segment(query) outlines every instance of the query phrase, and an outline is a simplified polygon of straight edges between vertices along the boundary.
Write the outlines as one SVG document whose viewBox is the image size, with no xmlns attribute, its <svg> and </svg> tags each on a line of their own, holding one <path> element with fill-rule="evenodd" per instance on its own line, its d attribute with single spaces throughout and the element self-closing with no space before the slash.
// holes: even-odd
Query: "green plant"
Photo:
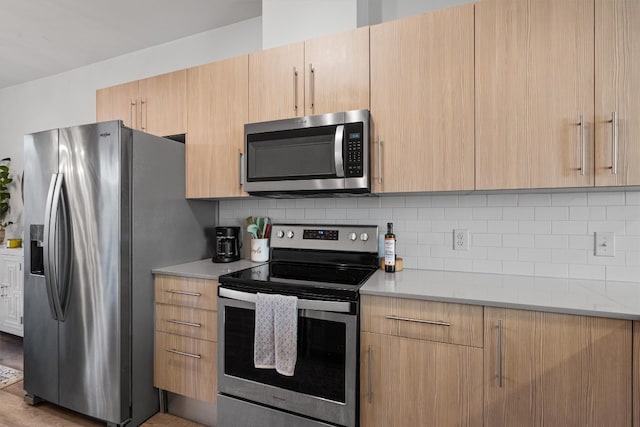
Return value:
<svg viewBox="0 0 640 427">
<path fill-rule="evenodd" d="M 8 186 L 13 180 L 10 175 L 10 170 L 9 166 L 11 159 L 8 157 L 0 160 L 0 229 L 4 229 L 8 225 L 13 223 L 10 221 L 4 221 L 9 211 L 10 207 L 9 200 L 10 202 L 10 194 Z"/>
</svg>

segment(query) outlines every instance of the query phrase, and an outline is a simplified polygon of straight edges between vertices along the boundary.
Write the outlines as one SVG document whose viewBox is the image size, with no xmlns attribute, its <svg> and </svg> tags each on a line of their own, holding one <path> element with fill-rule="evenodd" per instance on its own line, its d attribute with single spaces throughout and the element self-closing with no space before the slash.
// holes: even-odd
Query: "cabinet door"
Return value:
<svg viewBox="0 0 640 427">
<path fill-rule="evenodd" d="M 361 385 L 360 390 L 361 425 L 368 427 L 383 426 L 482 426 L 482 349 L 434 342 L 369 333 L 361 333 Z"/>
<path fill-rule="evenodd" d="M 22 258 L 13 256 L 2 256 L 0 263 L 1 272 L 0 273 L 0 330 L 19 336 L 23 336 L 23 321 L 22 317 L 23 309 L 23 295 Z"/>
<path fill-rule="evenodd" d="M 96 90 L 96 121 L 99 122 L 113 120 L 122 120 L 126 126 L 137 129 L 139 125 L 139 116 L 138 81 L 127 83 L 102 89 Z"/>
<path fill-rule="evenodd" d="M 241 185 L 240 167 L 241 155 L 244 150 L 244 125 L 248 120 L 248 55 L 187 69 L 188 115 L 188 133 L 186 141 L 186 198 L 231 197 L 245 195 Z"/>
<path fill-rule="evenodd" d="M 596 156 L 596 186 L 624 185 L 640 185 L 640 98 L 640 31 L 640 3 L 636 0 L 596 0 L 595 55 L 596 59 L 595 104 Z M 616 122 L 611 121 L 615 112 Z"/>
<path fill-rule="evenodd" d="M 140 116 L 139 129 L 152 134 L 162 136 L 181 134 L 185 134 L 187 129 L 186 106 L 186 69 L 145 79 L 139 81 L 140 105 Z"/>
<path fill-rule="evenodd" d="M 305 92 L 305 115 L 311 115 L 363 109 L 369 109 L 369 27 L 362 27 L 357 29 L 311 40 L 305 41 L 305 77 L 306 81 Z"/>
<path fill-rule="evenodd" d="M 252 53 L 249 56 L 249 122 L 257 122 L 289 118 L 304 115 L 304 79 L 305 75 L 304 58 L 304 43 L 301 42 L 280 47 Z"/>
<path fill-rule="evenodd" d="M 640 427 L 640 397 L 640 373 L 640 321 L 634 321 L 633 326 L 633 391 L 632 395 L 636 398 L 633 399 L 633 427 Z"/>
<path fill-rule="evenodd" d="M 474 148 L 473 61 L 474 53 L 473 36 L 474 20 L 472 4 L 382 24 L 371 27 L 371 94 L 373 187 L 373 192 L 399 192 L 474 189 Z"/>
<path fill-rule="evenodd" d="M 631 396 L 632 336 L 631 321 L 497 308 L 485 308 L 485 351 L 484 362 L 485 382 L 484 393 L 485 405 L 485 426 L 631 426 Z"/>
<path fill-rule="evenodd" d="M 486 0 L 476 3 L 476 189 L 539 188 L 593 186 L 593 123 L 594 107 L 593 0 L 547 0 L 525 1 L 503 0 Z"/>
</svg>

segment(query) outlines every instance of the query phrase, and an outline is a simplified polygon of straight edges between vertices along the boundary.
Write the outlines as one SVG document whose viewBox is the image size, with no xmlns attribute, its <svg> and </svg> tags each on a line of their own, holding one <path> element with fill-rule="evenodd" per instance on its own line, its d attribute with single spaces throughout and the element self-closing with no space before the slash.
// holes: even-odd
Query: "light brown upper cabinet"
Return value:
<svg viewBox="0 0 640 427">
<path fill-rule="evenodd" d="M 369 108 L 369 26 L 357 29 L 263 51 L 251 53 L 249 57 L 249 70 L 250 122 L 256 122 L 311 115 Z"/>
<path fill-rule="evenodd" d="M 534 427 L 547 426 L 581 426 L 588 427 L 605 426 L 630 427 L 632 420 L 632 321 L 593 317 L 485 307 L 484 374 L 484 425 L 493 427 L 508 426 Z"/>
<path fill-rule="evenodd" d="M 240 165 L 244 148 L 244 125 L 248 120 L 248 55 L 242 56 L 187 69 L 188 117 L 186 148 L 186 198 L 215 198 L 243 196 L 241 170 Z"/>
<path fill-rule="evenodd" d="M 640 136 L 640 77 L 640 4 L 633 0 L 540 0 L 536 1 L 484 0 L 476 4 L 476 189 L 537 188 L 636 185 L 640 184 L 640 146 L 636 143 Z"/>
<path fill-rule="evenodd" d="M 640 185 L 640 76 L 640 2 L 636 0 L 595 0 L 595 7 L 595 138 L 596 144 L 595 183 L 599 186 L 624 185 Z"/>
<path fill-rule="evenodd" d="M 472 190 L 474 186 L 474 5 L 465 5 L 377 25 L 371 27 L 371 107 L 372 129 L 372 190 L 377 193 L 450 190 Z"/>
<path fill-rule="evenodd" d="M 160 136 L 176 135 L 185 133 L 187 128 L 186 105 L 186 70 L 178 71 L 124 84 L 102 89 L 96 91 L 96 121 L 117 120 L 123 120 L 126 126 Z"/>
</svg>

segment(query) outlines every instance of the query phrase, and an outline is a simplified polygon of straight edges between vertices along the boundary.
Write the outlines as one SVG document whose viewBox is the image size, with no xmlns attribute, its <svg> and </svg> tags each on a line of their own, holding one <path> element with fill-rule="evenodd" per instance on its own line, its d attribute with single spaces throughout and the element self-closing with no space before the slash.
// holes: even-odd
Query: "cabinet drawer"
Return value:
<svg viewBox="0 0 640 427">
<path fill-rule="evenodd" d="M 157 331 L 156 336 L 154 371 L 154 386 L 169 391 L 182 395 L 209 402 L 214 403 L 216 399 L 217 389 L 216 364 L 217 360 L 217 343 L 175 335 Z"/>
<path fill-rule="evenodd" d="M 483 307 L 463 304 L 446 303 L 421 300 L 363 295 L 361 310 L 361 327 L 363 331 L 455 344 L 479 347 L 483 347 Z"/>
<path fill-rule="evenodd" d="M 217 290 L 218 282 L 214 280 L 200 279 L 184 277 L 155 275 L 155 299 L 156 303 L 160 303 L 176 305 L 211 310 L 216 310 L 217 302 Z"/>
<path fill-rule="evenodd" d="M 205 310 L 179 306 L 162 304 L 156 304 L 156 330 L 173 334 L 185 336 L 211 341 L 217 341 L 216 320 L 216 311 Z"/>
</svg>

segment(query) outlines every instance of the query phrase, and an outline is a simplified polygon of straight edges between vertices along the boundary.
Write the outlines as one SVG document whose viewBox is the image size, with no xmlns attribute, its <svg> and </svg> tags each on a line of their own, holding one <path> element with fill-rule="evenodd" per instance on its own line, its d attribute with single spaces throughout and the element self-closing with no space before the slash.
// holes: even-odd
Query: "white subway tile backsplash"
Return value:
<svg viewBox="0 0 640 427">
<path fill-rule="evenodd" d="M 444 208 L 444 215 L 447 220 L 470 220 L 474 219 L 472 212 L 474 211 L 470 208 Z"/>
<path fill-rule="evenodd" d="M 474 248 L 476 246 L 487 247 L 502 247 L 502 235 L 495 233 L 475 233 L 471 235 L 471 244 Z"/>
<path fill-rule="evenodd" d="M 518 197 L 518 206 L 532 206 L 536 207 L 547 206 L 551 206 L 551 194 L 545 194 L 520 194 Z"/>
<path fill-rule="evenodd" d="M 640 205 L 640 191 L 629 191 L 627 192 L 626 193 L 626 205 Z"/>
<path fill-rule="evenodd" d="M 606 280 L 619 281 L 638 281 L 640 277 L 640 267 L 636 266 L 632 267 L 610 266 L 606 266 Z"/>
<path fill-rule="evenodd" d="M 551 202 L 553 206 L 580 206 L 587 205 L 587 197 L 586 193 L 551 193 Z"/>
<path fill-rule="evenodd" d="M 579 207 L 569 207 L 569 220 L 606 220 L 606 207 L 602 206 L 590 207 Z"/>
<path fill-rule="evenodd" d="M 510 233 L 518 233 L 518 221 L 508 221 L 490 220 L 487 222 L 488 228 L 487 226 L 487 231 L 491 233 L 503 233 L 501 234 Z"/>
<path fill-rule="evenodd" d="M 518 227 L 518 232 L 525 234 L 551 234 L 552 230 L 552 221 L 520 221 Z"/>
<path fill-rule="evenodd" d="M 473 219 L 478 220 L 499 220 L 503 219 L 503 211 L 501 208 L 493 207 L 494 208 L 486 207 L 472 208 L 472 215 Z"/>
<path fill-rule="evenodd" d="M 281 199 L 249 198 L 220 200 L 218 204 L 220 224 L 245 226 L 246 216 L 270 216 L 274 222 L 341 224 L 377 224 L 381 234 L 385 231 L 387 222 L 393 222 L 398 241 L 398 253 L 403 257 L 406 268 L 412 268 L 544 276 L 564 278 L 636 281 L 640 279 L 640 191 L 631 190 L 611 192 L 582 192 L 578 191 L 545 193 L 402 195 L 386 196 L 304 199 Z M 594 252 L 594 232 L 613 231 L 616 237 L 616 253 L 614 257 L 595 257 Z M 453 228 L 467 229 L 470 234 L 470 249 L 466 251 L 453 251 Z"/>
<path fill-rule="evenodd" d="M 640 218 L 640 205 L 635 206 L 610 206 L 606 207 L 606 218 L 608 221 L 623 220 L 631 220 L 635 219 Z"/>
<path fill-rule="evenodd" d="M 514 194 L 498 194 L 492 195 L 488 195 L 487 206 L 496 206 L 500 207 L 511 206 L 517 206 L 518 202 L 518 195 Z"/>
<path fill-rule="evenodd" d="M 606 206 L 611 205 L 625 205 L 625 193 L 621 192 L 593 192 L 587 194 L 588 205 L 602 205 Z"/>
<path fill-rule="evenodd" d="M 560 249 L 565 249 L 569 247 L 569 237 L 565 235 L 536 235 L 534 238 L 536 248 L 553 249 L 555 248 Z"/>
<path fill-rule="evenodd" d="M 502 218 L 506 220 L 534 220 L 535 208 L 533 207 L 506 207 L 502 209 Z"/>
<path fill-rule="evenodd" d="M 569 219 L 569 207 L 535 207 L 535 220 L 537 221 L 554 220 L 558 221 L 565 220 Z"/>
</svg>

